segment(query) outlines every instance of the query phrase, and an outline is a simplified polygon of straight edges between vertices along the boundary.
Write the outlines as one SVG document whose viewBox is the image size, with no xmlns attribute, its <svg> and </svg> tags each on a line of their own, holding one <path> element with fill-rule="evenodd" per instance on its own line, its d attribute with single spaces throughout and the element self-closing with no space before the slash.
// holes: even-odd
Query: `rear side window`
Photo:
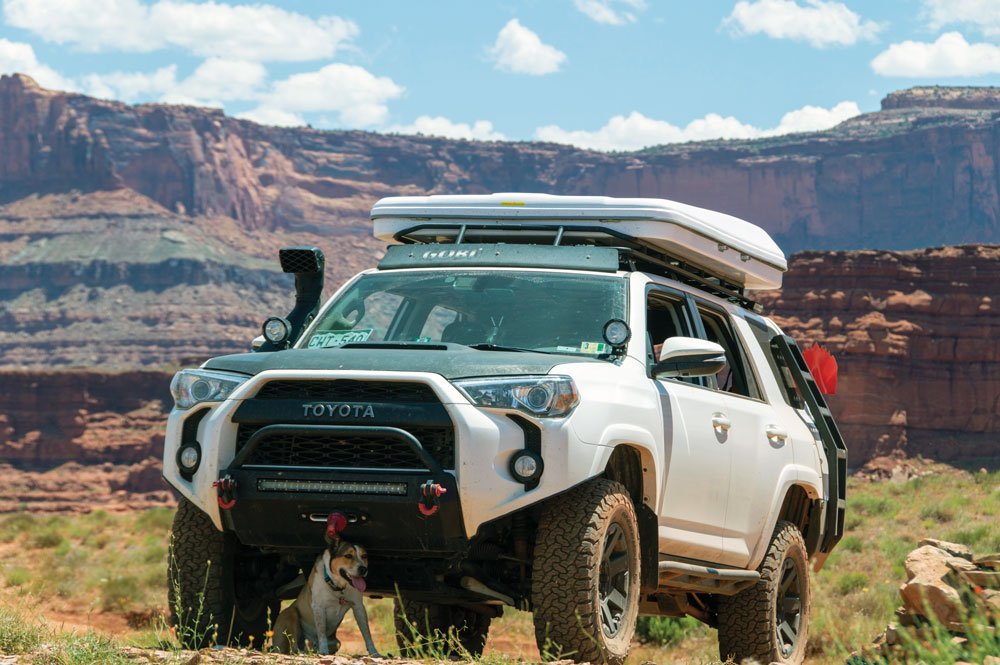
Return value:
<svg viewBox="0 0 1000 665">
<path fill-rule="evenodd" d="M 775 333 L 769 328 L 765 322 L 749 314 L 745 318 L 751 329 L 768 362 L 770 369 L 781 389 L 783 397 L 787 404 L 796 409 L 805 409 L 805 402 L 793 378 L 791 371 L 784 362 L 780 354 L 776 353 L 771 344 L 771 340 Z"/>
<path fill-rule="evenodd" d="M 755 399 L 761 399 L 761 393 L 752 370 L 750 362 L 738 336 L 733 329 L 727 314 L 699 305 L 698 310 L 705 332 L 705 338 L 722 346 L 725 351 L 727 361 L 726 365 L 715 377 L 717 390 Z"/>
</svg>

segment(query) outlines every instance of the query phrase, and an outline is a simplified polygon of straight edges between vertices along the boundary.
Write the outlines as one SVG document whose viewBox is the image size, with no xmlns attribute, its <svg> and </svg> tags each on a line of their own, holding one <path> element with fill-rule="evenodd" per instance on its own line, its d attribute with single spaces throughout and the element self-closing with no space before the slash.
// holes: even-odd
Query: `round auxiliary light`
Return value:
<svg viewBox="0 0 1000 665">
<path fill-rule="evenodd" d="M 622 346 L 630 339 L 631 331 L 628 325 L 625 321 L 618 319 L 612 319 L 605 324 L 603 334 L 605 341 L 609 344 L 616 347 Z"/>
<path fill-rule="evenodd" d="M 183 444 L 177 453 L 177 461 L 180 468 L 183 473 L 189 476 L 195 472 L 200 464 L 200 458 L 201 454 L 200 447 L 196 442 Z"/>
<path fill-rule="evenodd" d="M 291 331 L 291 326 L 288 320 L 281 317 L 270 317 L 264 321 L 262 328 L 263 335 L 267 341 L 275 344 L 279 344 L 287 340 Z"/>
<path fill-rule="evenodd" d="M 519 482 L 526 484 L 535 481 L 541 476 L 544 469 L 544 463 L 539 455 L 529 450 L 520 450 L 511 459 L 509 467 L 512 475 Z"/>
</svg>

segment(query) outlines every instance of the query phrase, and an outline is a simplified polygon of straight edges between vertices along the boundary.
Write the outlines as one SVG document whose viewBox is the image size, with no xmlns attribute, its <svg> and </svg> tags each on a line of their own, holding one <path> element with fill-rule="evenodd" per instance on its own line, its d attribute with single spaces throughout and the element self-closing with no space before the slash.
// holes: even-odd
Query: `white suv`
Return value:
<svg viewBox="0 0 1000 665">
<path fill-rule="evenodd" d="M 367 546 L 370 558 L 369 595 L 396 598 L 398 643 L 404 651 L 438 631 L 453 630 L 464 650 L 481 653 L 491 620 L 507 605 L 533 611 L 539 649 L 590 662 L 623 663 L 640 614 L 693 616 L 719 629 L 720 656 L 795 663 L 803 659 L 810 611 L 808 560 L 819 566 L 843 534 L 847 458 L 842 439 L 797 347 L 751 300 L 746 289 L 780 287 L 785 257 L 763 230 L 737 218 L 665 200 L 499 194 L 386 198 L 372 209 L 376 235 L 392 243 L 376 269 L 358 274 L 321 306 L 324 257 L 316 247 L 281 250 L 282 267 L 296 278 L 296 306 L 287 317 L 269 317 L 252 353 L 216 358 L 174 377 L 163 474 L 182 496 L 174 526 L 170 592 L 172 616 L 185 643 L 200 646 L 215 629 L 221 641 L 242 642 L 263 634 L 281 599 L 294 597 L 322 541 L 328 514 L 341 511 L 350 521 L 344 537 Z"/>
</svg>

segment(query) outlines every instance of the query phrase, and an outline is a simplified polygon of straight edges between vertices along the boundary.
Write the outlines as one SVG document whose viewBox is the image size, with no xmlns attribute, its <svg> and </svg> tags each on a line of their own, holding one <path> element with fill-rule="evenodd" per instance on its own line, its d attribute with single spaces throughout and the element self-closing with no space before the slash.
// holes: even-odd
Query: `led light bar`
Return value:
<svg viewBox="0 0 1000 665">
<path fill-rule="evenodd" d="M 408 492 L 407 483 L 367 482 L 363 481 L 332 481 L 288 479 L 259 479 L 257 485 L 258 491 L 267 492 L 296 492 L 319 493 L 406 496 Z"/>
</svg>

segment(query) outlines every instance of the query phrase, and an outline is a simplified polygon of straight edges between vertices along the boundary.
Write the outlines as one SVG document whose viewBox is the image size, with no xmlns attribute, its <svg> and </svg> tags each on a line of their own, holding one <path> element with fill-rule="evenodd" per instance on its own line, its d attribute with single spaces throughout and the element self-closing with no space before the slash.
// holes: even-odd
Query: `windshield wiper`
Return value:
<svg viewBox="0 0 1000 665">
<path fill-rule="evenodd" d="M 485 342 L 466 345 L 470 348 L 478 350 L 491 351 L 520 352 L 527 352 L 547 354 L 551 354 L 553 352 L 517 347 L 503 346 Z"/>
</svg>

